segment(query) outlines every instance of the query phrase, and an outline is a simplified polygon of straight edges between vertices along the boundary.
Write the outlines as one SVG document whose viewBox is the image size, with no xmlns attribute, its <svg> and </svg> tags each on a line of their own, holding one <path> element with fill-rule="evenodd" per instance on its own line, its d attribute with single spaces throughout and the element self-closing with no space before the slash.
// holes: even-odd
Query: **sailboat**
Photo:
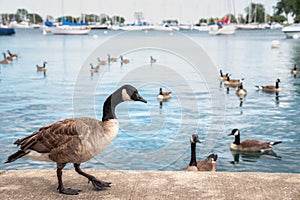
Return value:
<svg viewBox="0 0 300 200">
<path fill-rule="evenodd" d="M 62 16 L 62 21 L 61 25 L 51 27 L 50 31 L 55 35 L 85 35 L 89 33 L 90 32 L 90 28 L 84 23 L 79 23 L 69 22 L 63 17 Z"/>
<path fill-rule="evenodd" d="M 90 28 L 87 24 L 83 22 L 79 23 L 70 22 L 65 19 L 64 15 L 63 15 L 61 24 L 60 24 L 56 26 L 52 26 L 52 24 L 47 23 L 47 24 L 45 23 L 46 27 L 47 25 L 48 24 L 50 28 L 51 26 L 50 31 L 55 35 L 85 35 L 89 33 L 90 32 Z M 64 10 L 63 7 L 64 5 L 63 0 L 62 1 L 62 11 Z"/>
<path fill-rule="evenodd" d="M 218 24 L 212 25 L 209 27 L 209 34 L 214 35 L 231 35 L 235 33 L 236 27 L 235 25 L 231 24 L 229 24 L 229 17 L 227 16 L 226 15 L 225 19 L 216 21 L 218 22 L 216 23 Z"/>
</svg>

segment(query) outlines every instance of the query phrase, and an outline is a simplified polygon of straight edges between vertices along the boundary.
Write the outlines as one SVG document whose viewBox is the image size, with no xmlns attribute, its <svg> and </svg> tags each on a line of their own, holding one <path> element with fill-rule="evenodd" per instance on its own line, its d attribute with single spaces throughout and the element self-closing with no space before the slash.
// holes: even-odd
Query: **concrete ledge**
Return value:
<svg viewBox="0 0 300 200">
<path fill-rule="evenodd" d="M 60 194 L 56 191 L 57 185 L 56 170 L 16 170 L 0 171 L 0 199 L 93 199 L 175 199 L 222 199 L 226 200 L 235 198 L 240 199 L 300 199 L 300 174 L 257 173 L 242 173 L 220 172 L 213 173 L 205 172 L 160 171 L 117 171 L 85 170 L 84 171 L 93 175 L 101 180 L 112 182 L 112 187 L 103 191 L 94 191 L 92 184 L 88 184 L 87 179 L 77 174 L 75 171 L 67 170 L 63 172 L 63 179 L 65 187 L 69 187 L 82 190 L 80 194 L 76 196 L 69 196 Z"/>
</svg>

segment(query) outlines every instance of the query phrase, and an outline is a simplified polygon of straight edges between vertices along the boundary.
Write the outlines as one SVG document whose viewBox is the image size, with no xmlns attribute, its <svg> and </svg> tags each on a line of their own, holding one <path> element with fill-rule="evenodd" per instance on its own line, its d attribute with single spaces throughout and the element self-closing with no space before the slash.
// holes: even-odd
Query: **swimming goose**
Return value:
<svg viewBox="0 0 300 200">
<path fill-rule="evenodd" d="M 291 69 L 291 74 L 294 75 L 295 78 L 296 76 L 297 75 L 299 70 L 297 68 L 296 64 L 295 64 L 293 69 Z"/>
<path fill-rule="evenodd" d="M 241 98 L 244 98 L 247 94 L 247 90 L 243 88 L 243 82 L 241 82 L 241 83 L 236 91 L 236 95 Z"/>
<path fill-rule="evenodd" d="M 30 135 L 21 139 L 17 140 L 13 143 L 21 147 L 19 150 L 13 154 L 9 156 L 5 163 L 10 163 L 22 157 L 27 158 L 31 158 L 42 161 L 57 162 L 57 170 L 58 186 L 57 190 L 61 193 L 71 195 L 76 195 L 81 191 L 76 189 L 66 188 L 63 186 L 62 175 L 62 171 L 67 163 L 73 163 L 76 172 L 90 180 L 96 190 L 101 190 L 110 187 L 111 183 L 102 181 L 95 178 L 95 177 L 84 172 L 80 168 L 80 164 L 87 161 L 101 153 L 114 139 L 117 135 L 119 126 L 115 113 L 115 109 L 118 104 L 127 101 L 140 101 L 146 103 L 148 102 L 140 96 L 136 88 L 130 85 L 124 85 L 111 94 L 105 101 L 103 107 L 103 113 L 102 122 L 96 119 L 84 117 L 67 119 L 55 122 L 49 125 L 44 126 L 37 131 Z"/>
<path fill-rule="evenodd" d="M 190 138 L 191 148 L 191 159 L 189 164 L 186 169 L 186 171 L 215 171 L 217 167 L 217 162 L 216 164 L 217 156 L 216 154 L 210 154 L 205 160 L 199 161 L 197 163 L 196 156 L 196 142 L 201 143 L 197 134 L 193 134 Z"/>
<path fill-rule="evenodd" d="M 231 133 L 227 136 L 235 135 L 235 139 L 233 143 L 231 144 L 230 149 L 233 150 L 251 152 L 262 152 L 266 151 L 271 150 L 273 146 L 277 144 L 282 143 L 281 141 L 271 142 L 263 142 L 256 140 L 246 140 L 242 142 L 240 142 L 240 131 L 237 129 L 233 129 Z"/>
<path fill-rule="evenodd" d="M 8 59 L 7 58 L 7 57 L 5 53 L 2 53 L 4 57 L 4 59 L 0 61 L 0 64 L 9 64 L 12 62 Z"/>
<path fill-rule="evenodd" d="M 13 60 L 18 58 L 18 55 L 17 54 L 13 54 L 9 51 L 11 50 L 7 50 L 8 53 L 10 58 Z"/>
<path fill-rule="evenodd" d="M 110 54 L 106 55 L 108 56 L 108 63 L 115 62 L 117 62 L 118 58 L 110 57 Z"/>
<path fill-rule="evenodd" d="M 239 86 L 244 79 L 245 78 L 241 79 L 230 79 L 230 78 L 228 75 L 227 78 L 224 82 L 224 85 L 228 87 L 235 87 Z"/>
<path fill-rule="evenodd" d="M 279 92 L 280 90 L 279 86 L 280 80 L 281 79 L 277 79 L 276 82 L 275 87 L 274 85 L 260 86 L 256 86 L 258 89 L 263 91 L 270 92 Z"/>
<path fill-rule="evenodd" d="M 161 101 L 167 100 L 171 98 L 171 93 L 173 92 L 164 92 L 163 93 L 162 88 L 160 88 L 159 93 L 157 96 L 157 98 L 160 102 Z"/>
<path fill-rule="evenodd" d="M 226 81 L 227 79 L 228 76 L 229 78 L 229 74 L 227 73 L 224 75 L 221 69 L 220 72 L 220 81 Z"/>
<path fill-rule="evenodd" d="M 91 66 L 90 70 L 93 74 L 94 73 L 99 71 L 99 65 L 96 67 L 95 68 L 91 62 L 90 64 L 90 68 Z"/>
<path fill-rule="evenodd" d="M 123 63 L 126 64 L 130 62 L 128 59 L 123 59 L 123 56 L 120 56 L 121 62 L 122 65 Z"/>
<path fill-rule="evenodd" d="M 47 61 L 43 62 L 43 66 L 36 65 L 37 69 L 37 71 L 46 71 L 47 70 L 46 66 L 47 62 L 45 62 Z"/>
<path fill-rule="evenodd" d="M 106 65 L 107 63 L 107 61 L 105 60 L 101 60 L 101 59 L 97 57 L 98 63 L 98 65 Z"/>
<path fill-rule="evenodd" d="M 156 62 L 156 58 L 155 60 L 151 55 L 150 58 L 150 63 L 155 63 Z"/>
</svg>

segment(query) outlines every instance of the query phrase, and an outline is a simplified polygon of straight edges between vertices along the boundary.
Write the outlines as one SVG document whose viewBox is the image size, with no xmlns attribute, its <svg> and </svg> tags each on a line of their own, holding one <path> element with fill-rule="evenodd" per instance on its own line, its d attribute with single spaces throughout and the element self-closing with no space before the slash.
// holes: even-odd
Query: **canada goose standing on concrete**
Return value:
<svg viewBox="0 0 300 200">
<path fill-rule="evenodd" d="M 233 150 L 251 152 L 262 152 L 266 151 L 271 150 L 273 146 L 277 144 L 282 143 L 281 141 L 271 142 L 263 142 L 256 140 L 245 140 L 242 142 L 240 142 L 240 133 L 239 129 L 233 129 L 231 133 L 227 136 L 235 135 L 235 139 L 233 143 L 231 144 L 230 149 Z"/>
<path fill-rule="evenodd" d="M 297 75 L 299 70 L 298 69 L 295 63 L 293 70 L 292 68 L 291 70 L 291 74 L 294 75 L 295 78 L 296 76 Z"/>
<path fill-rule="evenodd" d="M 279 92 L 280 90 L 279 86 L 280 80 L 281 79 L 277 79 L 274 87 L 274 85 L 258 86 L 256 86 L 258 89 L 263 91 L 270 92 Z"/>
<path fill-rule="evenodd" d="M 80 190 L 65 188 L 62 181 L 62 171 L 67 163 L 73 163 L 75 169 L 78 174 L 82 175 L 92 182 L 93 185 L 96 190 L 100 190 L 109 187 L 111 183 L 98 180 L 95 177 L 84 172 L 80 168 L 80 164 L 87 161 L 101 153 L 114 139 L 117 135 L 119 126 L 115 113 L 115 109 L 118 104 L 127 101 L 140 101 L 146 103 L 148 102 L 140 96 L 136 88 L 130 85 L 124 85 L 111 94 L 105 101 L 103 107 L 103 113 L 102 122 L 96 119 L 84 117 L 82 118 L 74 118 L 62 120 L 43 127 L 29 136 L 17 140 L 13 143 L 21 147 L 18 151 L 8 157 L 7 161 L 4 163 L 10 163 L 22 157 L 31 158 L 42 161 L 56 162 L 57 164 L 58 191 L 63 194 L 76 195 L 80 192 Z"/>
<path fill-rule="evenodd" d="M 157 99 L 160 101 L 164 101 L 170 99 L 171 97 L 171 93 L 173 92 L 164 92 L 163 93 L 162 88 L 159 89 L 159 94 L 157 95 Z"/>
<path fill-rule="evenodd" d="M 43 66 L 36 65 L 37 69 L 37 71 L 46 71 L 47 70 L 46 66 L 47 62 L 45 62 L 47 61 L 43 62 Z"/>
<path fill-rule="evenodd" d="M 197 163 L 196 156 L 196 143 L 201 143 L 197 134 L 193 134 L 190 138 L 191 148 L 191 159 L 189 164 L 186 169 L 186 171 L 215 171 L 217 167 L 217 162 L 216 164 L 217 156 L 216 154 L 210 154 L 205 160 L 199 161 Z"/>
</svg>

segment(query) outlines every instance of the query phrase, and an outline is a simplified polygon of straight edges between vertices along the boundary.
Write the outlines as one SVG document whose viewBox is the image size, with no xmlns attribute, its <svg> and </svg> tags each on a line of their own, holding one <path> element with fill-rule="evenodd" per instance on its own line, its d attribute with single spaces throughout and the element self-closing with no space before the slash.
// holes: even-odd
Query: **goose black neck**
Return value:
<svg viewBox="0 0 300 200">
<path fill-rule="evenodd" d="M 240 145 L 240 135 L 238 134 L 239 135 L 235 135 L 235 141 L 233 143 L 237 145 Z"/>
<path fill-rule="evenodd" d="M 276 84 L 276 88 L 279 88 L 279 82 L 277 80 Z"/>
<path fill-rule="evenodd" d="M 116 119 L 115 110 L 116 106 L 123 101 L 122 98 L 121 94 L 117 91 L 108 97 L 104 103 L 103 108 L 103 114 L 102 121 L 106 121 L 112 119 Z"/>
<path fill-rule="evenodd" d="M 190 166 L 197 166 L 196 155 L 196 143 L 191 143 L 191 159 L 189 165 Z"/>
</svg>

